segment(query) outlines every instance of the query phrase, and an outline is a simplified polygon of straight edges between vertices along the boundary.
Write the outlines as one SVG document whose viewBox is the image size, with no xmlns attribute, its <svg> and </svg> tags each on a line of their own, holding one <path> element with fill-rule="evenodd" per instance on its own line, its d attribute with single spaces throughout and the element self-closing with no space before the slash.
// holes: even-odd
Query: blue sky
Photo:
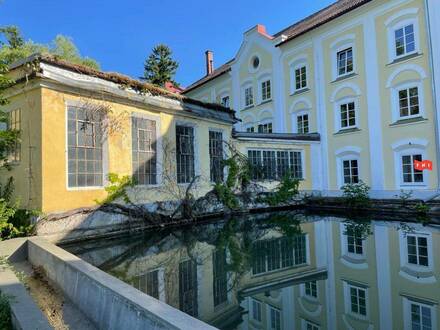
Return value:
<svg viewBox="0 0 440 330">
<path fill-rule="evenodd" d="M 240 45 L 244 31 L 259 23 L 265 25 L 269 33 L 274 33 L 335 1 L 332 0 L 277 0 L 273 1 L 253 0 L 231 0 L 213 1 L 189 0 L 183 1 L 115 0 L 0 0 L 0 25 L 19 25 L 26 39 L 31 39 L 36 42 L 46 43 L 50 41 L 59 33 L 72 37 L 82 54 L 95 58 L 100 63 L 103 70 L 120 72 L 135 77 L 142 75 L 144 61 L 153 46 L 159 43 L 165 43 L 171 47 L 180 66 L 175 79 L 185 86 L 203 76 L 205 72 L 204 61 L 204 53 L 206 49 L 214 50 L 214 63 L 216 67 L 230 59 L 234 56 Z"/>
</svg>

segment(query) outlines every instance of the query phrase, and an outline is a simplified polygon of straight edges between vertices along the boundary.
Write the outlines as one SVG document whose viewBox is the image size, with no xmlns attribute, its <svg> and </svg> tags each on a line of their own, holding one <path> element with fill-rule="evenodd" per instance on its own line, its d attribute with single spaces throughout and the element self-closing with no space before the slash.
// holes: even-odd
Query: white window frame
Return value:
<svg viewBox="0 0 440 330">
<path fill-rule="evenodd" d="M 432 233 L 428 232 L 418 231 L 414 231 L 414 233 L 408 233 L 400 232 L 399 236 L 400 258 L 400 262 L 401 268 L 407 268 L 416 272 L 423 273 L 428 273 L 434 271 L 434 259 L 433 252 L 434 254 L 432 239 Z M 408 263 L 408 254 L 407 237 L 409 236 L 424 237 L 427 239 L 428 259 L 428 266 L 422 266 L 414 264 Z"/>
<path fill-rule="evenodd" d="M 299 110 L 301 111 L 293 112 L 292 115 L 292 132 L 297 133 L 299 133 L 298 128 L 298 117 L 306 115 L 308 116 L 308 122 L 309 134 L 310 132 L 310 118 L 311 114 L 309 110 Z"/>
<path fill-rule="evenodd" d="M 256 125 L 255 129 L 257 129 L 254 131 L 258 132 L 258 128 L 261 124 L 262 125 L 272 124 L 272 134 L 274 131 L 274 122 L 272 118 L 268 119 L 267 119 L 259 121 Z"/>
<path fill-rule="evenodd" d="M 271 311 L 273 310 L 279 313 L 280 319 L 280 329 L 283 329 L 283 318 L 282 311 L 281 309 L 276 307 L 269 304 L 266 304 L 268 308 L 266 309 L 267 311 L 267 329 L 274 330 L 277 328 L 273 328 L 271 322 L 272 324 L 272 318 Z"/>
<path fill-rule="evenodd" d="M 265 75 L 265 76 L 259 78 L 258 83 L 258 103 L 260 104 L 264 103 L 269 102 L 273 99 L 273 85 L 271 77 L 269 75 Z M 270 84 L 270 98 L 267 98 L 263 100 L 263 83 L 269 82 Z"/>
<path fill-rule="evenodd" d="M 322 329 L 321 328 L 318 324 L 312 322 L 304 319 L 301 319 L 301 330 L 307 330 L 307 325 L 310 325 L 314 327 L 318 330 Z"/>
<path fill-rule="evenodd" d="M 255 98 L 254 87 L 252 83 L 247 83 L 242 86 L 242 109 L 247 109 L 252 107 L 255 106 Z M 246 90 L 248 89 L 250 88 L 252 89 L 253 103 L 249 105 L 246 105 Z"/>
<path fill-rule="evenodd" d="M 331 45 L 332 71 L 333 80 L 337 80 L 337 79 L 352 75 L 357 73 L 357 51 L 355 45 L 355 35 L 347 35 L 336 41 Z M 338 53 L 345 50 L 351 48 L 353 56 L 353 71 L 340 75 L 339 74 L 338 57 Z"/>
<path fill-rule="evenodd" d="M 397 18 L 387 25 L 388 48 L 389 58 L 389 63 L 397 60 L 411 55 L 420 53 L 420 41 L 419 24 L 419 20 L 417 14 L 418 9 L 415 14 L 412 14 L 412 17 L 408 18 L 399 19 Z M 411 24 L 413 25 L 414 29 L 415 50 L 404 54 L 399 56 L 396 55 L 396 48 L 395 31 Z"/>
<path fill-rule="evenodd" d="M 223 105 L 223 99 L 227 97 L 229 98 L 229 106 L 227 107 L 230 107 L 231 103 L 231 97 L 229 92 L 223 92 L 221 93 L 220 93 L 218 97 L 219 101 L 219 104 Z"/>
<path fill-rule="evenodd" d="M 414 118 L 424 118 L 425 116 L 424 90 L 423 85 L 421 81 L 410 81 L 412 82 L 407 82 L 396 85 L 391 88 L 392 112 L 392 118 L 393 122 L 398 122 L 396 121 Z M 403 117 L 400 116 L 399 91 L 406 89 L 418 87 L 419 112 L 419 114 L 415 115 L 411 115 Z"/>
<path fill-rule="evenodd" d="M 347 225 L 344 223 L 340 223 L 340 234 L 341 248 L 341 252 L 342 256 L 347 256 L 352 259 L 361 260 L 365 260 L 366 258 L 366 239 L 362 239 L 362 254 L 358 254 L 349 252 L 348 249 L 348 237 L 345 233 L 347 229 Z"/>
<path fill-rule="evenodd" d="M 404 326 L 404 330 L 410 330 L 412 329 L 411 314 L 411 305 L 417 305 L 421 308 L 424 307 L 429 309 L 431 314 L 431 326 L 432 330 L 437 329 L 437 310 L 436 306 L 427 302 L 421 302 L 420 299 L 416 299 L 412 300 L 411 298 L 403 297 L 403 306 Z"/>
<path fill-rule="evenodd" d="M 301 284 L 300 289 L 301 296 L 308 300 L 313 301 L 318 301 L 320 296 L 319 291 L 319 282 L 316 280 L 312 280 L 310 281 L 306 281 L 306 282 Z M 306 283 L 310 283 L 308 282 L 316 282 L 316 290 L 317 296 L 315 297 L 306 293 Z"/>
<path fill-rule="evenodd" d="M 263 320 L 263 303 L 260 301 L 256 299 L 252 298 L 250 298 L 249 303 L 249 312 L 250 320 L 254 321 L 253 322 L 261 324 Z M 254 301 L 260 308 L 260 316 L 261 320 L 254 319 L 253 315 L 254 313 Z"/>
<path fill-rule="evenodd" d="M 292 94 L 300 92 L 308 89 L 309 87 L 309 67 L 307 62 L 305 61 L 301 61 L 295 65 L 291 66 L 291 92 Z M 306 86 L 298 89 L 296 86 L 296 70 L 299 69 L 303 68 L 304 66 L 306 70 Z"/>
<path fill-rule="evenodd" d="M 334 116 L 335 124 L 335 133 L 353 129 L 359 128 L 359 103 L 358 98 L 352 97 L 345 97 L 335 102 L 335 112 Z M 354 103 L 355 109 L 354 108 L 355 114 L 355 125 L 344 127 L 342 127 L 341 123 L 342 119 L 341 114 L 341 106 L 345 104 L 349 104 L 350 103 Z"/>
<path fill-rule="evenodd" d="M 361 174 L 360 167 L 361 169 L 360 160 L 360 155 L 356 153 L 350 153 L 343 156 L 337 158 L 337 169 L 338 173 L 337 174 L 338 186 L 341 187 L 345 185 L 344 178 L 344 161 L 347 161 L 356 160 L 358 165 L 358 172 L 359 182 L 361 179 Z"/>
<path fill-rule="evenodd" d="M 369 298 L 368 287 L 354 284 L 355 283 L 350 283 L 346 281 L 343 281 L 344 298 L 345 314 L 350 315 L 355 318 L 362 320 L 368 320 L 370 314 L 369 305 Z M 360 289 L 365 291 L 365 301 L 366 315 L 359 314 L 354 312 L 352 312 L 351 305 L 351 301 L 350 288 Z"/>
<path fill-rule="evenodd" d="M 395 166 L 397 166 L 397 170 L 395 167 L 397 188 L 406 189 L 410 188 L 415 189 L 419 189 L 426 188 L 428 184 L 429 180 L 429 175 L 428 171 L 423 171 L 423 182 L 414 182 L 408 183 L 403 181 L 403 171 L 402 156 L 409 155 L 421 154 L 423 160 L 427 159 L 426 150 L 418 147 L 408 147 L 395 152 Z"/>
</svg>

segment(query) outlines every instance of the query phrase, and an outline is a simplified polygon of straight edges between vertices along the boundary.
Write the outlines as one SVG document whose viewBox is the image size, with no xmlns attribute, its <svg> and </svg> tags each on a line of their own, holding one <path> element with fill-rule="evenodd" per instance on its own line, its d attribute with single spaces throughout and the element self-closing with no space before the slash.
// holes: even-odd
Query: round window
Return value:
<svg viewBox="0 0 440 330">
<path fill-rule="evenodd" d="M 254 69 L 257 69 L 259 67 L 260 61 L 258 57 L 256 56 L 254 57 L 253 57 L 252 61 L 252 65 Z"/>
</svg>

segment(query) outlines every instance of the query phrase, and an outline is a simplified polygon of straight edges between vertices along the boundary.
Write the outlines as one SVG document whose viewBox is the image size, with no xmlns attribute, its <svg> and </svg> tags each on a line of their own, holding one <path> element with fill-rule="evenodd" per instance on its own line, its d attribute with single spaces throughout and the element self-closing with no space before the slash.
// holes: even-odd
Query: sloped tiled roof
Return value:
<svg viewBox="0 0 440 330">
<path fill-rule="evenodd" d="M 285 43 L 299 36 L 323 25 L 355 9 L 374 0 L 340 0 L 290 26 L 273 35 L 276 38 L 283 35 L 287 38 L 280 42 L 277 46 Z M 188 92 L 229 71 L 230 71 L 232 62 L 235 60 L 232 59 L 218 68 L 213 73 L 202 78 L 187 87 L 184 93 Z"/>
<path fill-rule="evenodd" d="M 206 76 L 198 80 L 186 88 L 183 92 L 184 94 L 195 88 L 200 86 L 209 81 L 221 75 L 230 71 L 231 69 L 231 65 L 234 60 L 235 59 L 232 59 L 218 68 L 214 70 L 212 74 Z"/>
<path fill-rule="evenodd" d="M 274 35 L 276 37 L 283 35 L 288 37 L 279 44 L 285 43 L 303 34 L 316 28 L 353 10 L 374 0 L 340 0 L 323 9 L 290 26 L 282 30 Z"/>
</svg>

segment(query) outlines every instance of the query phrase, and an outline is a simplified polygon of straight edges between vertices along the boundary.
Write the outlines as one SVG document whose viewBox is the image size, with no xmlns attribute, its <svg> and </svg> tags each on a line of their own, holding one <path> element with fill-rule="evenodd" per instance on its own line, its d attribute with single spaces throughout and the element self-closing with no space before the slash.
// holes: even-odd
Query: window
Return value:
<svg viewBox="0 0 440 330">
<path fill-rule="evenodd" d="M 213 292 L 214 306 L 218 306 L 226 302 L 227 302 L 227 297 L 228 289 L 227 285 L 226 254 L 226 249 L 220 249 L 213 252 L 212 258 L 213 256 Z"/>
<path fill-rule="evenodd" d="M 261 83 L 261 99 L 262 101 L 266 101 L 271 99 L 271 81 L 269 80 L 267 80 Z"/>
<path fill-rule="evenodd" d="M 258 133 L 272 133 L 272 123 L 268 123 L 264 124 L 259 124 L 258 127 Z"/>
<path fill-rule="evenodd" d="M 101 125 L 100 119 L 86 113 L 86 110 L 82 108 L 70 107 L 68 109 L 68 187 L 93 187 L 102 186 L 103 182 L 102 144 Z"/>
<path fill-rule="evenodd" d="M 342 161 L 343 165 L 343 172 L 344 184 L 350 184 L 359 183 L 359 177 L 358 160 L 354 159 L 350 160 L 344 160 Z"/>
<path fill-rule="evenodd" d="M 340 125 L 341 129 L 344 129 L 356 127 L 355 102 L 349 102 L 351 103 L 341 104 L 340 107 Z"/>
<path fill-rule="evenodd" d="M 318 297 L 317 290 L 317 282 L 315 281 L 311 281 L 304 283 L 304 285 L 305 295 L 311 297 L 316 298 Z"/>
<path fill-rule="evenodd" d="M 209 131 L 209 144 L 210 166 L 210 176 L 211 182 L 219 182 L 223 181 L 223 137 L 222 132 L 213 131 Z"/>
<path fill-rule="evenodd" d="M 428 240 L 426 236 L 419 235 L 415 235 L 407 234 L 407 258 L 409 264 L 417 265 L 427 267 L 429 266 L 428 251 Z"/>
<path fill-rule="evenodd" d="M 17 110 L 13 110 L 9 113 L 8 124 L 8 130 L 12 130 L 17 132 L 16 140 L 15 138 L 14 144 L 11 150 L 9 150 L 8 156 L 7 158 L 9 162 L 19 162 L 21 159 L 21 145 L 20 138 L 21 132 L 20 134 L 21 128 L 21 110 L 19 109 L 15 109 Z"/>
<path fill-rule="evenodd" d="M 251 315 L 253 320 L 259 322 L 263 321 L 262 320 L 262 304 L 260 301 L 253 299 L 251 300 L 252 304 L 252 311 Z"/>
<path fill-rule="evenodd" d="M 197 296 L 197 266 L 196 262 L 192 260 L 188 260 L 180 263 L 179 266 L 179 302 L 180 310 L 192 316 L 197 317 L 198 313 Z"/>
<path fill-rule="evenodd" d="M 410 324 L 410 329 L 415 330 L 429 330 L 434 329 L 433 324 L 433 307 L 429 305 L 424 304 L 412 301 L 407 301 L 409 302 Z"/>
<path fill-rule="evenodd" d="M 403 118 L 416 116 L 420 114 L 419 98 L 418 87 L 413 87 L 405 89 L 398 91 L 399 101 L 399 109 L 400 117 Z"/>
<path fill-rule="evenodd" d="M 157 299 L 159 299 L 159 271 L 155 270 L 139 276 L 135 276 L 133 280 L 132 281 L 132 286 L 141 291 Z"/>
<path fill-rule="evenodd" d="M 301 134 L 305 134 L 309 133 L 309 121 L 308 114 L 297 115 L 297 133 Z"/>
<path fill-rule="evenodd" d="M 320 329 L 319 326 L 309 321 L 302 319 L 301 322 L 302 326 L 302 330 L 318 330 Z"/>
<path fill-rule="evenodd" d="M 155 121 L 142 118 L 132 117 L 132 156 L 133 176 L 136 183 L 142 185 L 157 184 L 157 158 L 156 123 Z"/>
<path fill-rule="evenodd" d="M 341 76 L 348 74 L 353 72 L 354 68 L 353 63 L 353 50 L 351 47 L 337 53 L 337 57 L 338 75 Z"/>
<path fill-rule="evenodd" d="M 258 69 L 260 62 L 259 58 L 258 56 L 254 56 L 252 59 L 252 65 L 253 69 L 256 69 L 254 70 Z"/>
<path fill-rule="evenodd" d="M 194 128 L 187 126 L 181 126 L 177 125 L 176 128 L 176 143 L 177 177 L 177 183 L 190 183 L 193 179 L 195 175 L 195 168 L 194 164 L 195 160 L 194 147 Z"/>
<path fill-rule="evenodd" d="M 225 96 L 221 98 L 221 105 L 228 108 L 230 107 L 230 98 L 229 96 Z"/>
<path fill-rule="evenodd" d="M 245 107 L 248 107 L 253 106 L 254 102 L 253 95 L 253 90 L 252 86 L 245 88 L 244 92 L 245 96 Z"/>
<path fill-rule="evenodd" d="M 272 306 L 269 306 L 270 314 L 270 329 L 273 330 L 281 330 L 281 311 L 278 309 Z"/>
<path fill-rule="evenodd" d="M 345 233 L 347 241 L 346 240 L 347 248 L 347 252 L 352 254 L 363 255 L 363 238 L 361 232 L 360 232 L 354 228 L 346 226 L 346 233 Z"/>
<path fill-rule="evenodd" d="M 367 292 L 365 288 L 363 288 L 351 285 L 348 285 L 350 301 L 350 312 L 361 316 L 366 316 L 367 314 L 367 307 L 366 303 L 367 299 Z"/>
<path fill-rule="evenodd" d="M 403 182 L 406 183 L 422 183 L 424 182 L 423 171 L 418 170 L 414 168 L 414 162 L 415 160 L 420 161 L 422 161 L 422 155 L 420 154 L 414 154 L 410 155 L 402 155 L 401 160 L 402 158 L 402 168 Z"/>
<path fill-rule="evenodd" d="M 254 132 L 255 130 L 253 126 L 249 127 L 247 127 L 246 130 L 246 132 Z"/>
<path fill-rule="evenodd" d="M 289 238 L 284 237 L 271 240 L 265 240 L 253 242 L 252 253 L 252 270 L 254 275 L 261 274 L 272 271 L 303 265 L 307 263 L 307 248 L 306 246 L 307 242 L 306 235 L 300 235 Z"/>
<path fill-rule="evenodd" d="M 248 150 L 248 159 L 251 170 L 251 178 L 254 180 L 279 180 L 288 174 L 295 178 L 299 179 L 303 179 L 302 156 L 301 151 L 286 151 L 264 150 Z"/>
<path fill-rule="evenodd" d="M 295 70 L 295 90 L 299 90 L 303 89 L 307 87 L 307 77 L 306 66 L 303 66 L 296 69 Z"/>
<path fill-rule="evenodd" d="M 404 55 L 412 53 L 415 51 L 415 40 L 414 25 L 410 24 L 395 30 L 395 51 L 396 57 L 404 56 Z"/>
</svg>

